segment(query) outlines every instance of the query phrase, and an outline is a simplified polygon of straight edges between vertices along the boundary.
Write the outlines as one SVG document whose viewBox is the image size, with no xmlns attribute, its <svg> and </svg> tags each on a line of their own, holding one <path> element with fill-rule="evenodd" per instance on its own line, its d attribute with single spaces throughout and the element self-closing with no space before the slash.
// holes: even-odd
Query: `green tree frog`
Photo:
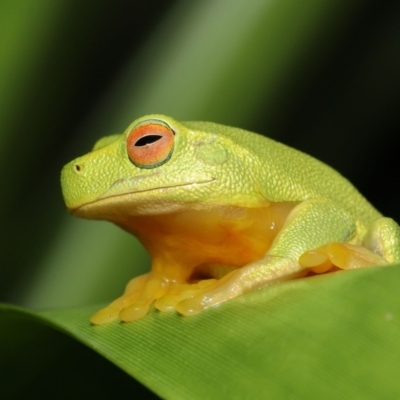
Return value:
<svg viewBox="0 0 400 400">
<path fill-rule="evenodd" d="M 312 157 L 263 136 L 240 129 L 207 122 L 180 122 L 164 115 L 148 115 L 134 121 L 121 135 L 112 135 L 99 140 L 90 153 L 72 161 L 63 168 L 61 178 L 63 194 L 68 210 L 75 216 L 91 219 L 108 220 L 136 236 L 150 253 L 152 260 L 151 272 L 130 280 L 123 295 L 91 317 L 92 324 L 103 324 L 118 318 L 126 322 L 138 319 L 146 315 L 153 304 L 160 311 L 176 310 L 183 315 L 192 315 L 245 293 L 283 280 L 340 269 L 351 269 L 400 261 L 400 228 L 392 219 L 382 217 L 348 181 L 333 169 Z"/>
</svg>

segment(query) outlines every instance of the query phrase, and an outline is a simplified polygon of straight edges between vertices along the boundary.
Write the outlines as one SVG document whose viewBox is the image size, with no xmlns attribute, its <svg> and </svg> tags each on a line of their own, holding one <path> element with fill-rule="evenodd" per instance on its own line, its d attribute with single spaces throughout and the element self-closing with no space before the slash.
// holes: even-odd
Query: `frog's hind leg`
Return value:
<svg viewBox="0 0 400 400">
<path fill-rule="evenodd" d="M 392 219 L 383 217 L 376 219 L 369 229 L 363 240 L 363 245 L 374 252 L 379 254 L 389 263 L 393 263 L 400 262 L 400 226 Z"/>
<path fill-rule="evenodd" d="M 354 269 L 369 266 L 384 265 L 390 263 L 400 262 L 400 227 L 395 221 L 389 218 L 378 218 L 371 226 L 364 237 L 361 245 L 354 245 L 346 243 L 330 243 L 313 250 L 306 252 L 300 256 L 299 263 L 302 267 L 307 268 L 312 272 L 317 273 L 322 273 L 337 269 Z"/>
<path fill-rule="evenodd" d="M 370 266 L 387 264 L 386 260 L 380 255 L 364 247 L 340 242 L 333 242 L 313 250 L 304 252 L 297 261 L 277 256 L 268 256 L 243 268 L 232 271 L 217 281 L 212 282 L 203 288 L 194 292 L 189 297 L 186 292 L 182 297 L 176 298 L 173 305 L 182 315 L 191 315 L 196 314 L 209 307 L 235 297 L 243 293 L 271 284 L 290 279 L 302 277 L 311 272 L 319 274 L 340 269 L 355 269 Z M 263 270 L 262 267 L 267 262 L 269 266 L 268 270 Z"/>
</svg>

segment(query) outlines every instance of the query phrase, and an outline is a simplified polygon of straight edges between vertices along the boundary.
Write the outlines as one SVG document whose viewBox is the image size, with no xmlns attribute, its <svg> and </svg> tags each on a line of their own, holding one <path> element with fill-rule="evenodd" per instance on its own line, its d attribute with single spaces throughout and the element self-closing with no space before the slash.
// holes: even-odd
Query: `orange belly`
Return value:
<svg viewBox="0 0 400 400">
<path fill-rule="evenodd" d="M 229 207 L 222 206 L 207 210 L 191 210 L 160 215 L 134 216 L 117 224 L 137 236 L 150 253 L 152 260 L 152 272 L 166 279 L 182 282 L 197 274 L 204 274 L 204 270 L 212 277 L 219 274 L 222 266 L 229 268 L 237 268 L 259 259 L 267 252 L 277 234 L 281 229 L 286 218 L 297 202 L 283 202 L 281 203 L 269 203 L 264 207 L 255 208 Z"/>
</svg>

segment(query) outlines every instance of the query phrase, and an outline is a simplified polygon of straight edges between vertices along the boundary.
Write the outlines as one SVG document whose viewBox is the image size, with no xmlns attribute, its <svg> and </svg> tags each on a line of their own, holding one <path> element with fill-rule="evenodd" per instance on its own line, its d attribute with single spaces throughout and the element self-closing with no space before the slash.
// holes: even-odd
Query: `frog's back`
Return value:
<svg viewBox="0 0 400 400">
<path fill-rule="evenodd" d="M 263 194 L 269 201 L 300 201 L 310 198 L 326 198 L 336 202 L 349 212 L 360 222 L 364 225 L 368 225 L 381 215 L 358 191 L 349 181 L 332 168 L 318 160 L 308 155 L 290 147 L 258 134 L 240 129 L 208 122 L 184 122 L 188 128 L 220 135 L 232 140 L 233 144 L 248 151 L 248 157 L 252 157 L 251 172 L 255 179 L 263 184 Z"/>
</svg>

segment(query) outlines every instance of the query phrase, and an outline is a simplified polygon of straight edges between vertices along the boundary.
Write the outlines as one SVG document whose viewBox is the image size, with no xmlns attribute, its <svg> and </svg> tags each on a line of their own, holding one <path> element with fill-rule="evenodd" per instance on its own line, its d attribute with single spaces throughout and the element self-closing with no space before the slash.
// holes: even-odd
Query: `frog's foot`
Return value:
<svg viewBox="0 0 400 400">
<path fill-rule="evenodd" d="M 191 298 L 203 292 L 206 288 L 218 280 L 212 279 L 201 280 L 194 284 L 172 282 L 157 277 L 149 273 L 130 280 L 123 295 L 101 310 L 92 316 L 90 320 L 92 324 L 98 325 L 110 322 L 118 318 L 124 322 L 128 322 L 136 320 L 145 316 L 148 312 L 151 305 L 155 302 L 155 307 L 161 311 L 166 311 L 175 310 L 177 304 L 183 300 Z"/>
<path fill-rule="evenodd" d="M 339 269 L 353 269 L 371 266 L 388 264 L 387 263 L 384 258 L 377 254 L 363 247 L 346 243 L 338 243 L 334 242 L 320 247 L 314 250 L 308 251 L 301 255 L 299 259 L 300 266 L 307 269 L 311 272 L 319 274 Z"/>
<path fill-rule="evenodd" d="M 181 305 L 193 298 L 200 296 L 204 293 L 207 293 L 211 288 L 215 288 L 221 280 L 213 279 L 205 279 L 193 284 L 186 284 L 174 285 L 169 291 L 166 295 L 156 300 L 155 304 L 155 308 L 161 311 L 166 311 L 177 310 L 183 314 L 187 315 L 191 314 L 190 310 L 189 312 L 181 312 L 182 307 Z M 203 307 L 201 310 L 205 309 Z"/>
<path fill-rule="evenodd" d="M 151 304 L 166 293 L 170 284 L 168 281 L 156 277 L 150 273 L 132 279 L 128 284 L 123 295 L 104 308 L 99 311 L 91 317 L 90 322 L 97 325 L 107 323 L 119 318 L 125 322 L 136 320 L 144 316 L 148 313 Z"/>
<path fill-rule="evenodd" d="M 267 273 L 265 277 L 260 279 L 260 274 L 257 274 L 258 265 L 254 266 L 250 265 L 246 267 L 235 269 L 219 279 L 211 279 L 199 281 L 198 284 L 182 286 L 159 299 L 155 303 L 155 307 L 162 311 L 173 309 L 186 316 L 198 314 L 208 308 L 234 298 L 246 292 L 262 286 L 269 282 L 274 282 L 285 279 L 275 275 L 274 273 L 270 274 Z M 287 277 L 288 279 L 297 273 L 294 273 Z"/>
</svg>

